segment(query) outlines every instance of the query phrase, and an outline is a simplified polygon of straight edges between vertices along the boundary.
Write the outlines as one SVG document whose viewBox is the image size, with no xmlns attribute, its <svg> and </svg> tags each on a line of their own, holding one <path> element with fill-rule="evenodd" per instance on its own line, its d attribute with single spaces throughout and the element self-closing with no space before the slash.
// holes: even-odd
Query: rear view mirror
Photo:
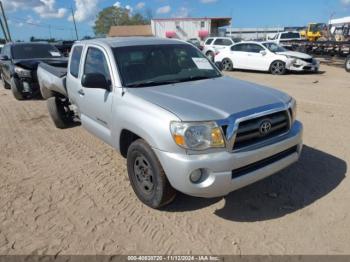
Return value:
<svg viewBox="0 0 350 262">
<path fill-rule="evenodd" d="M 268 53 L 264 50 L 261 50 L 260 53 L 260 54 L 264 56 Z"/>
<path fill-rule="evenodd" d="M 110 91 L 110 81 L 107 80 L 103 74 L 97 73 L 91 73 L 87 74 L 84 74 L 81 81 L 82 86 L 86 88 L 95 88 L 104 89 Z"/>
<path fill-rule="evenodd" d="M 216 67 L 221 71 L 223 71 L 224 67 L 222 63 L 223 62 L 215 62 Z"/>
</svg>

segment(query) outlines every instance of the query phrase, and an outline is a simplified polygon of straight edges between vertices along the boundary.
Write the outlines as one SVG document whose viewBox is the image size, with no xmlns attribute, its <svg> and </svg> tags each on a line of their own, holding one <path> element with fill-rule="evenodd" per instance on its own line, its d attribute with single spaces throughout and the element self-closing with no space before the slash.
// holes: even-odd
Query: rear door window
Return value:
<svg viewBox="0 0 350 262">
<path fill-rule="evenodd" d="M 73 76 L 77 78 L 79 75 L 79 70 L 81 58 L 83 47 L 81 46 L 75 46 L 73 49 L 71 58 L 70 63 L 70 74 Z"/>
<path fill-rule="evenodd" d="M 206 40 L 205 45 L 209 45 L 214 41 L 212 40 L 214 39 L 210 38 Z"/>
<path fill-rule="evenodd" d="M 227 46 L 229 46 L 233 44 L 233 42 L 231 40 L 227 39 L 219 38 L 220 39 L 216 39 L 214 43 L 214 45 Z"/>
</svg>

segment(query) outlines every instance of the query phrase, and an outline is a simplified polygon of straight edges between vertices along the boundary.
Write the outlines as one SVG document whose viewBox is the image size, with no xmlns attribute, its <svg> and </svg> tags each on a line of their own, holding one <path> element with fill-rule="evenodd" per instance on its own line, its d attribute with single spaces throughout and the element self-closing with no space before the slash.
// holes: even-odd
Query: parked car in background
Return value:
<svg viewBox="0 0 350 262">
<path fill-rule="evenodd" d="M 188 43 L 177 39 L 139 38 L 110 38 L 76 42 L 72 49 L 66 75 L 62 74 L 62 70 L 43 63 L 39 65 L 38 76 L 41 89 L 48 89 L 53 94 L 47 101 L 50 114 L 53 121 L 58 128 L 66 128 L 74 119 L 79 119 L 84 128 L 118 150 L 127 160 L 127 167 L 130 183 L 137 197 L 144 203 L 153 208 L 159 208 L 171 202 L 174 198 L 177 190 L 189 195 L 208 198 L 222 196 L 269 176 L 296 162 L 301 154 L 302 146 L 302 124 L 296 120 L 296 101 L 283 92 L 224 76 L 199 50 Z"/>
<path fill-rule="evenodd" d="M 287 70 L 292 71 L 298 71 L 317 72 L 319 69 L 319 62 L 311 56 L 307 54 L 298 52 L 290 51 L 280 46 L 273 42 L 241 42 L 219 52 L 215 55 L 215 62 L 221 62 L 223 66 L 224 70 L 230 71 L 235 69 L 239 69 L 263 71 L 268 71 L 276 75 L 280 75 L 285 74 Z"/>
<path fill-rule="evenodd" d="M 345 63 L 345 67 L 346 71 L 350 73 L 350 55 L 346 58 Z"/>
<path fill-rule="evenodd" d="M 3 86 L 8 89 L 11 89 L 14 96 L 17 100 L 22 100 L 26 98 L 35 96 L 40 94 L 37 79 L 36 71 L 39 63 L 45 61 L 46 63 L 58 65 L 67 65 L 67 59 L 63 57 L 57 48 L 50 44 L 44 43 L 9 43 L 4 46 L 1 52 L 0 59 L 0 72 Z"/>
<path fill-rule="evenodd" d="M 203 46 L 201 44 L 200 40 L 196 38 L 192 38 L 190 39 L 186 42 L 190 43 L 196 47 L 200 50 L 203 50 Z"/>
<path fill-rule="evenodd" d="M 277 33 L 274 37 L 269 39 L 270 42 L 273 42 L 286 48 L 292 48 L 292 44 L 288 43 L 290 42 L 294 42 L 295 43 L 297 41 L 305 40 L 298 31 L 289 31 L 287 32 L 283 32 Z"/>
<path fill-rule="evenodd" d="M 218 51 L 234 44 L 234 41 L 229 37 L 210 37 L 205 40 L 202 52 L 212 61 L 214 61 L 214 58 L 217 51 Z"/>
</svg>

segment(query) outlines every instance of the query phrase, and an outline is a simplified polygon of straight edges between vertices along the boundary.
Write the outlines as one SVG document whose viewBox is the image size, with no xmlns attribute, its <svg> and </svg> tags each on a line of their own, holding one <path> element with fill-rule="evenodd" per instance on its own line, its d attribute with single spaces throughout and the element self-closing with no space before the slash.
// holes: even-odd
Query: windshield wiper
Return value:
<svg viewBox="0 0 350 262">
<path fill-rule="evenodd" d="M 209 76 L 191 76 L 193 77 L 184 78 L 179 80 L 180 82 L 184 82 L 195 81 L 200 80 L 211 79 L 216 78 L 221 76 L 207 77 Z"/>
<path fill-rule="evenodd" d="M 157 81 L 151 80 L 149 81 L 141 82 L 137 82 L 131 83 L 126 85 L 126 87 L 134 87 L 132 88 L 139 87 L 144 87 L 160 85 L 164 85 L 177 83 L 181 82 L 179 80 L 175 80 Z"/>
</svg>

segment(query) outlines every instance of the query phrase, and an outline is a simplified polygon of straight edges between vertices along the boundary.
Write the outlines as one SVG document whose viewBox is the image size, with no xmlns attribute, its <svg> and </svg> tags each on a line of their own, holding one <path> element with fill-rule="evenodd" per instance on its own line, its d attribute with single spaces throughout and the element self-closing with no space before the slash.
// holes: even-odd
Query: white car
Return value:
<svg viewBox="0 0 350 262">
<path fill-rule="evenodd" d="M 205 40 L 204 45 L 202 52 L 212 61 L 214 61 L 214 57 L 216 53 L 217 52 L 228 47 L 233 45 L 235 43 L 231 38 L 227 37 L 210 37 Z"/>
<path fill-rule="evenodd" d="M 272 42 L 243 42 L 234 45 L 229 48 L 224 49 L 217 53 L 215 57 L 215 62 L 221 62 L 224 70 L 230 71 L 236 69 L 263 71 L 268 71 L 276 75 L 280 75 L 285 74 L 287 70 L 292 71 L 297 71 L 301 72 L 305 71 L 312 72 L 317 72 L 319 69 L 319 62 L 311 56 L 307 54 L 298 52 L 290 51 Z"/>
</svg>

